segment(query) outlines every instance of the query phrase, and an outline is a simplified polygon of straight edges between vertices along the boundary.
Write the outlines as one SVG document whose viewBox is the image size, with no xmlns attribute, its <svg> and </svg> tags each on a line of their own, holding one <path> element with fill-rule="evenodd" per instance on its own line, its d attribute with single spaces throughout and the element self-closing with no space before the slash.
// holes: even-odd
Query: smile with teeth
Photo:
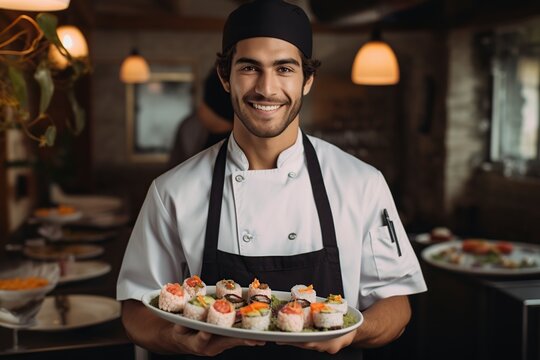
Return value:
<svg viewBox="0 0 540 360">
<path fill-rule="evenodd" d="M 267 112 L 273 111 L 278 109 L 281 105 L 262 105 L 254 103 L 252 103 L 252 105 L 255 109 L 265 111 L 269 111 Z"/>
</svg>

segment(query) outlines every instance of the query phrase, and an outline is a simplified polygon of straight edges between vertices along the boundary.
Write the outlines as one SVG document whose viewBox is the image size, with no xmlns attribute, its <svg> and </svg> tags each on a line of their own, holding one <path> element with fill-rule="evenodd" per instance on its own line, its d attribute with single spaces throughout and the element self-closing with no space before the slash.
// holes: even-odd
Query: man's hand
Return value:
<svg viewBox="0 0 540 360">
<path fill-rule="evenodd" d="M 195 331 L 179 325 L 174 325 L 172 332 L 172 338 L 174 342 L 179 348 L 179 352 L 202 356 L 214 356 L 219 354 L 228 349 L 239 346 L 249 346 L 264 345 L 265 342 L 253 340 L 241 339 L 220 336 L 201 331 Z"/>
<path fill-rule="evenodd" d="M 214 335 L 204 332 L 197 331 L 174 324 L 158 317 L 150 312 L 140 301 L 130 300 L 123 301 L 122 312 L 122 320 L 128 336 L 135 343 L 153 352 L 165 354 L 191 354 L 209 356 L 214 356 L 228 349 L 238 346 L 249 346 L 264 345 L 265 342 L 225 337 Z"/>
<path fill-rule="evenodd" d="M 321 352 L 327 352 L 331 354 L 335 354 L 343 348 L 348 346 L 352 343 L 355 338 L 356 331 L 352 331 L 340 337 L 334 338 L 330 340 L 318 342 L 296 343 L 284 343 L 278 342 L 277 345 L 288 345 L 310 350 L 313 350 Z"/>
<path fill-rule="evenodd" d="M 380 347 L 394 340 L 400 336 L 410 319 L 411 312 L 407 296 L 395 296 L 379 300 L 369 308 L 363 311 L 364 321 L 356 330 L 342 336 L 327 341 L 303 343 L 277 343 L 280 345 L 288 345 L 334 354 L 343 348 L 348 346 L 352 346 L 366 348 Z"/>
</svg>

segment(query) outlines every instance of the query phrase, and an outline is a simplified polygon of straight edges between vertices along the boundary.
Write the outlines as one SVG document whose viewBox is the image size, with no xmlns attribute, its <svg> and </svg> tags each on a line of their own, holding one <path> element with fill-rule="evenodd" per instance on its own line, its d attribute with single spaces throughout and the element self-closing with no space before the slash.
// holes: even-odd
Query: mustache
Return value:
<svg viewBox="0 0 540 360">
<path fill-rule="evenodd" d="M 290 100 L 288 98 L 284 99 L 279 98 L 275 97 L 266 97 L 260 94 L 248 94 L 243 97 L 243 101 L 250 102 L 266 102 L 273 103 L 286 104 L 290 104 Z"/>
</svg>

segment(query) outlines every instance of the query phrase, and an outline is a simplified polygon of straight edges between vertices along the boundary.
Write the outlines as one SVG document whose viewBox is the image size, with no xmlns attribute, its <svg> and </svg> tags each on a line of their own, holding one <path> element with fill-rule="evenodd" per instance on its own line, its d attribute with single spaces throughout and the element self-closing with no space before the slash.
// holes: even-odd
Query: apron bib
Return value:
<svg viewBox="0 0 540 360">
<path fill-rule="evenodd" d="M 204 254 L 201 277 L 207 284 L 214 284 L 223 279 L 233 279 L 238 283 L 244 285 L 251 283 L 255 277 L 275 290 L 288 291 L 296 284 L 312 284 L 319 294 L 326 296 L 331 293 L 344 295 L 335 230 L 331 210 L 320 167 L 315 150 L 306 135 L 303 133 L 303 142 L 309 176 L 318 214 L 323 240 L 323 249 L 307 253 L 289 256 L 244 256 L 223 252 L 217 249 L 225 172 L 228 138 L 222 145 L 217 156 L 213 174 L 206 232 Z M 362 350 L 349 347 L 334 355 L 288 346 L 279 346 L 273 343 L 267 342 L 266 346 L 242 347 L 227 350 L 214 358 L 223 359 L 243 358 L 246 356 L 262 358 L 286 359 L 349 359 L 362 360 Z M 192 356 L 188 358 L 200 359 L 202 357 Z"/>
</svg>

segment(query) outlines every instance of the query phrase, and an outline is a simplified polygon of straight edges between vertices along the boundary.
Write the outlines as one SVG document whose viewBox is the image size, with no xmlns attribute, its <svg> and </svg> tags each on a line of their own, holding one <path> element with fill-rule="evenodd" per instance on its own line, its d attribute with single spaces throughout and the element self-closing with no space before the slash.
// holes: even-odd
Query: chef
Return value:
<svg viewBox="0 0 540 360">
<path fill-rule="evenodd" d="M 361 359 L 361 348 L 382 346 L 399 337 L 411 317 L 407 295 L 425 291 L 426 287 L 419 265 L 400 220 L 387 184 L 378 170 L 322 140 L 306 135 L 300 128 L 299 114 L 303 97 L 310 92 L 319 62 L 312 58 L 312 29 L 308 18 L 301 8 L 280 0 L 257 0 L 243 5 L 229 15 L 224 28 L 222 46 L 216 66 L 225 90 L 230 93 L 235 114 L 232 133 L 227 139 L 196 155 L 153 181 L 134 227 L 124 258 L 118 281 L 117 298 L 123 302 L 122 319 L 128 334 L 134 342 L 154 352 L 187 354 L 228 358 L 250 355 L 262 357 Z M 287 291 L 296 284 L 312 284 L 319 295 L 343 294 L 349 303 L 362 311 L 365 322 L 356 330 L 331 340 L 306 343 L 274 343 L 219 336 L 192 330 L 154 316 L 140 301 L 142 295 L 169 282 L 179 282 L 191 275 L 199 275 L 209 285 L 227 277 L 246 287 L 255 277 L 277 290 Z"/>
</svg>

